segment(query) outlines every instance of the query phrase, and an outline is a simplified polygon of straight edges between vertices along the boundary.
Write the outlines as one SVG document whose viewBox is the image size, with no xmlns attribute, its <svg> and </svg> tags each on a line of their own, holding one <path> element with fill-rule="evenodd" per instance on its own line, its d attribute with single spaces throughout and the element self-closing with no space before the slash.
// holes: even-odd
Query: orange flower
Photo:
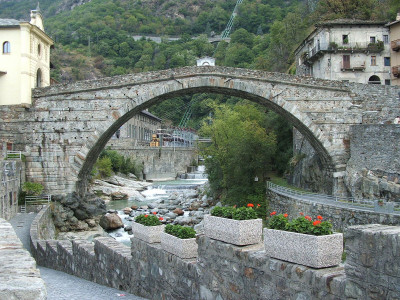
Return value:
<svg viewBox="0 0 400 300">
<path fill-rule="evenodd" d="M 317 216 L 318 221 L 319 220 L 322 220 L 323 218 L 323 217 L 319 215 L 320 216 Z"/>
<path fill-rule="evenodd" d="M 145 217 L 148 217 L 148 215 L 145 215 Z"/>
<path fill-rule="evenodd" d="M 154 212 L 153 211 L 153 215 L 156 215 L 158 213 Z"/>
<path fill-rule="evenodd" d="M 288 216 L 288 214 L 286 213 L 283 215 L 286 219 Z"/>
<path fill-rule="evenodd" d="M 299 213 L 301 214 L 299 215 L 304 216 L 304 213 L 302 212 Z"/>
<path fill-rule="evenodd" d="M 305 216 L 305 220 L 306 219 L 310 221 L 313 219 L 309 216 Z"/>
<path fill-rule="evenodd" d="M 274 211 L 270 213 L 270 216 L 272 216 L 276 214 L 276 211 Z"/>
<path fill-rule="evenodd" d="M 249 204 L 248 202 L 247 207 L 254 207 L 254 204 L 250 203 Z"/>
<path fill-rule="evenodd" d="M 261 205 L 259 204 L 257 204 L 257 207 L 261 207 Z"/>
<path fill-rule="evenodd" d="M 165 220 L 161 217 L 159 217 L 159 220 L 161 221 Z"/>
<path fill-rule="evenodd" d="M 318 224 L 321 224 L 321 221 L 319 220 L 315 221 L 313 223 L 314 226 L 320 225 Z"/>
</svg>

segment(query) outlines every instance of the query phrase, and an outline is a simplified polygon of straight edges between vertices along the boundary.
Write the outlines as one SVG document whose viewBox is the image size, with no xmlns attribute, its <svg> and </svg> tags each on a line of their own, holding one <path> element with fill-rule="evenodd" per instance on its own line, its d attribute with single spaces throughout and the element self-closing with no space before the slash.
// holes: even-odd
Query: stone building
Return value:
<svg viewBox="0 0 400 300">
<path fill-rule="evenodd" d="M 0 19 L 0 43 L 1 47 L 0 51 L 0 105 L 31 105 L 31 89 L 35 87 L 42 87 L 50 85 L 50 48 L 53 44 L 53 41 L 44 31 L 42 16 L 38 5 L 36 9 L 31 11 L 31 21 L 20 21 L 12 19 Z"/>
<path fill-rule="evenodd" d="M 389 31 L 384 22 L 357 20 L 339 19 L 320 23 L 315 25 L 315 29 L 298 47 L 295 51 L 296 63 L 296 71 L 297 75 L 305 75 L 323 79 L 334 80 L 349 81 L 347 82 L 382 84 L 390 85 L 390 54 Z"/>
<path fill-rule="evenodd" d="M 391 79 L 392 85 L 400 85 L 400 13 L 398 13 L 395 21 L 390 23 L 386 25 L 390 32 L 391 52 Z"/>
<path fill-rule="evenodd" d="M 120 128 L 113 136 L 109 142 L 107 146 L 123 146 L 128 147 L 145 146 L 149 146 L 152 139 L 152 134 L 156 133 L 159 128 L 161 128 L 161 119 L 147 111 L 148 110 L 143 110 L 138 114 L 133 117 Z"/>
</svg>

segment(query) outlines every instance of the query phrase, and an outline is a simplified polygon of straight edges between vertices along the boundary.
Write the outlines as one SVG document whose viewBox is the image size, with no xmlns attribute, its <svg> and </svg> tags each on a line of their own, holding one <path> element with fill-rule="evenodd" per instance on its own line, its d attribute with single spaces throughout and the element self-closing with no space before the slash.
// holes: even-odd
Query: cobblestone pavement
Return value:
<svg viewBox="0 0 400 300">
<path fill-rule="evenodd" d="M 48 300 L 104 300 L 115 299 L 144 300 L 146 299 L 122 291 L 97 284 L 66 273 L 42 267 L 39 267 L 42 279 L 45 281 L 48 295 Z M 9 221 L 26 249 L 30 250 L 29 237 L 29 231 L 31 223 L 37 214 L 35 213 L 19 213 Z"/>
</svg>

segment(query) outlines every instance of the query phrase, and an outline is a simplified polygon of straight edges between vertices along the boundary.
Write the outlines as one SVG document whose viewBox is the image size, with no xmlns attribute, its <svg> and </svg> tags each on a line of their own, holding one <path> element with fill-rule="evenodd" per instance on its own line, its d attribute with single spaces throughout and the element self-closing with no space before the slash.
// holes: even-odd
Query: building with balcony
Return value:
<svg viewBox="0 0 400 300">
<path fill-rule="evenodd" d="M 296 63 L 296 74 L 310 76 L 323 79 L 336 80 L 361 83 L 384 84 L 391 85 L 390 64 L 390 54 L 389 31 L 384 22 L 357 20 L 339 19 L 316 24 L 313 31 L 298 47 L 295 51 Z"/>
<path fill-rule="evenodd" d="M 50 85 L 50 48 L 53 44 L 53 40 L 44 32 L 43 22 L 39 7 L 31 11 L 31 21 L 20 21 L 12 19 L 0 19 L 0 105 L 31 105 L 31 89 L 37 87 L 42 87 Z"/>
<path fill-rule="evenodd" d="M 400 13 L 398 13 L 395 21 L 388 24 L 386 26 L 389 30 L 390 34 L 391 62 L 391 79 L 392 85 L 400 85 Z"/>
</svg>

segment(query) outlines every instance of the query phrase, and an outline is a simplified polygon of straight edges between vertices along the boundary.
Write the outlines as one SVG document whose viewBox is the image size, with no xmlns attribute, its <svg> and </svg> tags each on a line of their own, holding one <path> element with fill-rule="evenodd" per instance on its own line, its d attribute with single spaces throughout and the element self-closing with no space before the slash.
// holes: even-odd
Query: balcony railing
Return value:
<svg viewBox="0 0 400 300">
<path fill-rule="evenodd" d="M 394 51 L 398 52 L 400 49 L 400 39 L 392 41 L 391 42 L 391 49 Z"/>
<path fill-rule="evenodd" d="M 354 71 L 352 72 L 359 71 L 364 71 L 365 69 L 365 62 L 361 64 L 356 64 L 346 65 L 342 63 L 341 64 L 341 71 Z"/>
<path fill-rule="evenodd" d="M 351 52 L 351 53 L 355 52 L 378 53 L 384 50 L 384 43 L 381 41 L 374 43 L 362 42 L 342 44 L 338 44 L 334 42 L 328 43 L 321 43 L 312 48 L 308 53 L 304 56 L 305 60 L 310 62 L 314 61 L 325 52 Z"/>
</svg>

